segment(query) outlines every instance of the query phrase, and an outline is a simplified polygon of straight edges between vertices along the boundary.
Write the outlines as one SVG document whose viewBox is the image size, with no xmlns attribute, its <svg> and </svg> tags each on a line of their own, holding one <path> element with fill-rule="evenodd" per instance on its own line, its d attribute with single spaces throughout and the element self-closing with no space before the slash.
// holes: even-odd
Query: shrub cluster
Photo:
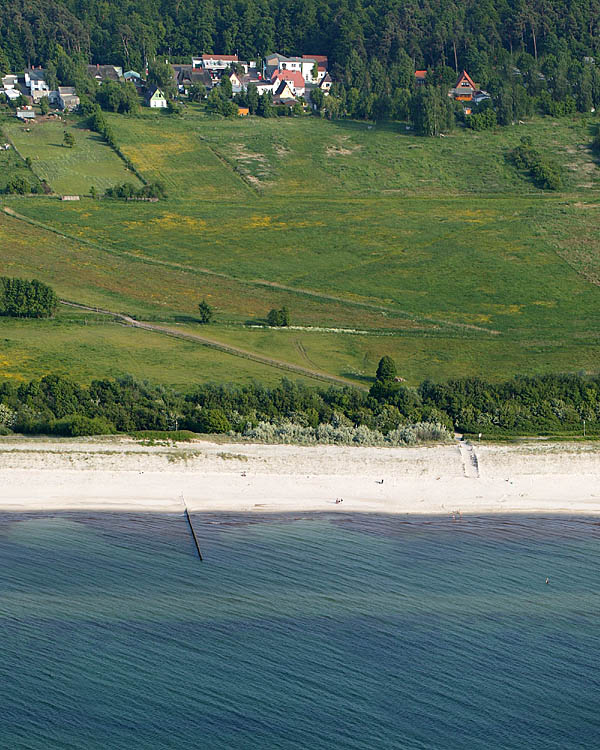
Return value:
<svg viewBox="0 0 600 750">
<path fill-rule="evenodd" d="M 53 316 L 58 306 L 58 297 L 52 288 L 37 280 L 29 281 L 17 278 L 0 277 L 0 315 L 14 317 L 42 318 Z"/>
<path fill-rule="evenodd" d="M 136 188 L 132 183 L 124 183 L 121 185 L 107 188 L 104 194 L 105 198 L 113 198 L 127 200 L 162 199 L 166 199 L 166 192 L 162 182 L 159 181 L 146 184 L 140 188 Z"/>
<path fill-rule="evenodd" d="M 30 183 L 23 177 L 18 175 L 14 175 L 7 181 L 3 192 L 6 194 L 15 194 L 19 195 L 36 194 L 44 192 L 43 186 L 42 186 L 36 182 Z"/>
<path fill-rule="evenodd" d="M 495 110 L 489 107 L 479 112 L 475 112 L 466 118 L 466 122 L 467 126 L 476 131 L 480 131 L 496 127 L 497 123 L 497 118 Z"/>
<path fill-rule="evenodd" d="M 541 188 L 551 190 L 558 190 L 562 185 L 562 180 L 558 166 L 545 160 L 539 151 L 534 148 L 529 137 L 525 137 L 521 139 L 521 144 L 510 152 L 511 159 L 516 166 L 521 169 L 527 169 L 536 185 Z"/>
<path fill-rule="evenodd" d="M 274 422 L 261 422 L 255 426 L 249 426 L 239 436 L 261 442 L 291 444 L 323 444 L 377 446 L 401 446 L 413 445 L 423 442 L 434 442 L 449 441 L 452 436 L 445 426 L 438 423 L 423 422 L 394 429 L 385 434 L 376 429 L 371 429 L 364 425 L 356 426 L 346 423 L 336 415 L 334 422 L 322 424 L 315 428 L 286 420 Z"/>
</svg>

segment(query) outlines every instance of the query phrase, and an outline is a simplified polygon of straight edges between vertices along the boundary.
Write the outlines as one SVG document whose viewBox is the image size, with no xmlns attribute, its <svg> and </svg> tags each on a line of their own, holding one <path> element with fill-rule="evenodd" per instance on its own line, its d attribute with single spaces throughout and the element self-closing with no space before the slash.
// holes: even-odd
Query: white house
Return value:
<svg viewBox="0 0 600 750">
<path fill-rule="evenodd" d="M 17 99 L 21 96 L 21 92 L 19 90 L 15 89 L 6 89 L 6 88 L 0 93 L 4 93 L 8 100 L 13 100 L 13 101 Z"/>
<path fill-rule="evenodd" d="M 273 73 L 272 80 L 276 88 L 278 86 L 278 82 L 285 81 L 288 85 L 290 89 L 295 96 L 303 96 L 305 93 L 306 84 L 301 72 L 299 71 L 280 70 Z"/>
<path fill-rule="evenodd" d="M 147 106 L 151 108 L 167 108 L 168 105 L 167 100 L 163 92 L 157 86 L 153 86 L 148 89 L 146 94 L 145 101 Z"/>
<path fill-rule="evenodd" d="M 233 64 L 239 62 L 238 55 L 205 54 L 200 57 L 192 57 L 192 64 L 194 68 L 201 68 L 215 74 L 223 72 Z"/>
<path fill-rule="evenodd" d="M 321 55 L 303 55 L 302 58 L 303 62 L 302 67 L 303 76 L 306 82 L 313 83 L 320 83 L 323 77 L 326 75 L 328 66 L 328 60 L 327 56 Z M 315 64 L 317 65 L 317 78 L 313 75 Z"/>
<path fill-rule="evenodd" d="M 273 93 L 274 89 L 274 84 L 270 81 L 266 81 L 262 80 L 264 81 L 259 81 L 255 83 L 258 94 L 261 95 L 268 92 Z"/>
<path fill-rule="evenodd" d="M 302 73 L 302 67 L 303 59 L 300 57 L 287 57 L 278 53 L 274 53 L 265 58 L 266 75 L 271 78 L 274 72 L 286 70 Z"/>
<path fill-rule="evenodd" d="M 3 76 L 1 80 L 2 85 L 5 90 L 13 90 L 17 87 L 18 79 L 17 75 L 8 74 Z"/>
<path fill-rule="evenodd" d="M 232 86 L 232 92 L 235 94 L 242 92 L 244 89 L 243 80 L 243 76 L 239 75 L 233 71 L 229 76 Z"/>
<path fill-rule="evenodd" d="M 30 90 L 30 94 L 34 101 L 37 101 L 43 97 L 48 95 L 50 89 L 46 81 L 46 71 L 40 68 L 32 68 L 25 70 L 24 78 L 26 87 Z"/>
</svg>

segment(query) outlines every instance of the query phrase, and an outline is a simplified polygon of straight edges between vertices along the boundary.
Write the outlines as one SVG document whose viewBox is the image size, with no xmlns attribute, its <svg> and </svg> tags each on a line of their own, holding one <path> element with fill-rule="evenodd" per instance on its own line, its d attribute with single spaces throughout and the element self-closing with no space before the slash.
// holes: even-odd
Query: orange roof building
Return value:
<svg viewBox="0 0 600 750">
<path fill-rule="evenodd" d="M 456 100 L 463 101 L 472 101 L 474 95 L 478 88 L 466 71 L 463 70 L 457 81 L 454 88 L 450 93 Z"/>
</svg>

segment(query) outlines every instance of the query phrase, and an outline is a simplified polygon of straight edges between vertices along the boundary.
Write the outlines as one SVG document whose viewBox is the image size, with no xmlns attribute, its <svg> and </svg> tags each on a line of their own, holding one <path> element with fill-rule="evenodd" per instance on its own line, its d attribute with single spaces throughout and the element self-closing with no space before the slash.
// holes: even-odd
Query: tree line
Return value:
<svg viewBox="0 0 600 750">
<path fill-rule="evenodd" d="M 373 119 L 415 119 L 415 128 L 425 133 L 442 129 L 449 105 L 443 98 L 460 70 L 467 69 L 474 80 L 492 95 L 498 124 L 503 125 L 538 111 L 556 117 L 575 111 L 587 112 L 600 106 L 600 74 L 594 58 L 600 57 L 600 0 L 533 0 L 524 4 L 521 0 L 466 0 L 461 4 L 437 0 L 181 0 L 107 0 L 100 4 L 80 0 L 5 0 L 0 7 L 0 73 L 35 65 L 46 65 L 50 84 L 76 85 L 80 94 L 95 95 L 95 83 L 87 74 L 86 63 L 108 63 L 143 72 L 148 69 L 148 82 L 173 85 L 163 62 L 189 62 L 190 55 L 205 52 L 238 53 L 242 59 L 256 59 L 276 50 L 284 54 L 327 54 L 334 83 L 332 95 L 318 104 L 325 116 Z M 131 88 L 123 97 L 110 85 L 102 96 L 102 107 L 124 112 L 136 103 Z M 427 69 L 427 95 L 417 92 L 414 83 L 414 69 Z M 213 108 L 227 110 L 227 98 L 214 95 Z M 478 121 L 490 127 L 491 118 Z"/>
<path fill-rule="evenodd" d="M 18 278 L 0 277 L 0 315 L 14 317 L 37 318 L 51 317 L 55 313 L 59 303 L 57 295 L 51 287 L 37 280 L 30 281 Z"/>
<path fill-rule="evenodd" d="M 258 384 L 240 386 L 205 384 L 184 392 L 127 378 L 95 381 L 84 387 L 63 376 L 51 375 L 19 385 L 10 380 L 0 381 L 0 429 L 20 432 L 71 435 L 152 430 L 234 433 L 248 437 L 281 440 L 286 436 L 299 439 L 357 442 L 376 444 L 411 442 L 411 435 L 427 435 L 446 439 L 453 429 L 469 434 L 483 433 L 488 436 L 548 434 L 581 434 L 585 419 L 587 434 L 600 434 L 600 376 L 553 375 L 521 377 L 497 384 L 473 378 L 437 383 L 425 381 L 416 388 L 407 387 L 395 377 L 395 367 L 387 362 L 379 367 L 375 381 L 368 392 L 349 387 L 313 388 L 284 379 L 274 388 Z"/>
</svg>

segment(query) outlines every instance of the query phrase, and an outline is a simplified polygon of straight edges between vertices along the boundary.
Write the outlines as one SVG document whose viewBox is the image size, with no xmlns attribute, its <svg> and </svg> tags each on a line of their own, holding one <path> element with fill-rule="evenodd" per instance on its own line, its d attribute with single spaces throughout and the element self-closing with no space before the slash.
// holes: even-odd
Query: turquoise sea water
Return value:
<svg viewBox="0 0 600 750">
<path fill-rule="evenodd" d="M 0 515 L 0 747 L 7 750 L 208 748 L 357 749 L 577 749 L 600 747 L 600 524 L 594 519 L 511 518 L 425 519 L 337 514 L 259 518 L 227 515 L 193 516 L 205 561 L 199 562 L 184 518 L 173 515 L 64 514 L 56 516 Z"/>
</svg>

